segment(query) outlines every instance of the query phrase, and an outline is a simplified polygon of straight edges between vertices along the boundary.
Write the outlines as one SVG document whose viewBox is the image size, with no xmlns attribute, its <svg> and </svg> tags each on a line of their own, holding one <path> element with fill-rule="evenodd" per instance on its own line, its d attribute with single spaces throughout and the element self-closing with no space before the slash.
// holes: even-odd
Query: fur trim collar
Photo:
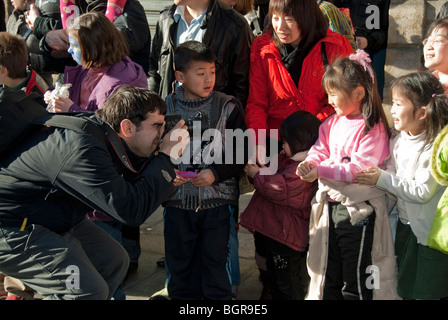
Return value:
<svg viewBox="0 0 448 320">
<path fill-rule="evenodd" d="M 448 125 L 441 130 L 435 140 L 434 139 L 433 152 L 431 158 L 431 171 L 434 177 L 439 184 L 446 186 L 448 186 Z"/>
</svg>

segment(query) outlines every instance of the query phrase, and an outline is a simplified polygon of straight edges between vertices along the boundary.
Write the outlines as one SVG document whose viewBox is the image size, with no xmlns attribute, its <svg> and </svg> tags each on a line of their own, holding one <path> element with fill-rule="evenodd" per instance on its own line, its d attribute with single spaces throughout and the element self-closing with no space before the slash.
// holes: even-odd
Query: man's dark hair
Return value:
<svg viewBox="0 0 448 320">
<path fill-rule="evenodd" d="M 215 55 L 211 49 L 206 45 L 200 42 L 191 40 L 193 41 L 187 41 L 178 46 L 175 50 L 174 55 L 175 69 L 176 71 L 185 72 L 189 69 L 191 62 L 196 61 L 202 61 L 212 63 L 214 63 L 216 59 Z"/>
<path fill-rule="evenodd" d="M 144 88 L 140 88 L 128 85 L 122 85 L 112 93 L 104 104 L 102 109 L 98 109 L 96 113 L 102 120 L 110 125 L 116 132 L 120 132 L 120 125 L 123 120 L 128 119 L 138 127 L 139 127 L 142 121 L 146 120 L 148 112 L 152 113 L 157 111 L 161 114 L 165 116 L 167 108 L 165 101 L 155 92 Z"/>
</svg>

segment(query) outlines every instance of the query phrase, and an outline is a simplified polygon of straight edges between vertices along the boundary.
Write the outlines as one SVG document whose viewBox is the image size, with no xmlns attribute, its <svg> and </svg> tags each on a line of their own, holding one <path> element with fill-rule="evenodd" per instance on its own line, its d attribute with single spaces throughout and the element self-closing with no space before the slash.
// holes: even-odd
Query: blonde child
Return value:
<svg viewBox="0 0 448 320">
<path fill-rule="evenodd" d="M 376 186 L 393 194 L 397 197 L 398 221 L 395 244 L 398 269 L 398 284 L 397 291 L 400 296 L 407 299 L 436 299 L 448 297 L 448 255 L 428 247 L 426 243 L 438 203 L 446 187 L 440 186 L 431 174 L 430 164 L 434 141 L 438 133 L 448 122 L 448 106 L 442 85 L 435 76 L 425 72 L 417 72 L 396 79 L 392 84 L 392 92 L 393 104 L 391 112 L 396 132 L 390 142 L 391 158 L 387 170 L 382 170 L 376 167 L 369 168 L 359 173 L 355 178 L 356 182 Z"/>
<path fill-rule="evenodd" d="M 319 179 L 319 195 L 315 200 L 323 206 L 313 206 L 310 221 L 310 244 L 308 260 L 308 268 L 311 278 L 308 299 L 356 299 L 365 300 L 372 299 L 372 290 L 365 285 L 368 275 L 365 271 L 368 266 L 372 264 L 371 253 L 375 220 L 380 210 L 382 215 L 384 210 L 381 200 L 378 205 L 371 202 L 373 209 L 370 214 L 353 219 L 353 210 L 349 210 L 340 197 L 335 194 L 334 190 L 348 198 L 353 196 L 360 197 L 359 188 L 352 189 L 353 178 L 356 173 L 368 167 L 381 165 L 389 153 L 388 143 L 389 133 L 387 122 L 378 93 L 368 55 L 361 49 L 347 58 L 339 59 L 328 68 L 324 75 L 322 82 L 330 103 L 336 112 L 321 125 L 318 139 L 303 162 L 298 165 L 297 172 L 301 179 L 310 182 Z M 369 200 L 373 193 L 363 192 L 364 198 L 359 200 Z M 345 195 L 344 187 L 353 190 Z M 321 194 L 332 195 L 331 199 Z M 353 204 L 358 201 L 348 201 Z"/>
</svg>

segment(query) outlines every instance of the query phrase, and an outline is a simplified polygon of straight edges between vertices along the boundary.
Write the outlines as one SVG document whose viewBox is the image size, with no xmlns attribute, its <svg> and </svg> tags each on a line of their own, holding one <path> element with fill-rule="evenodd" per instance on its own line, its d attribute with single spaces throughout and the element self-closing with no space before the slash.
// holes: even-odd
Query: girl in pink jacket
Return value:
<svg viewBox="0 0 448 320">
<path fill-rule="evenodd" d="M 271 294 L 273 299 L 304 299 L 307 288 L 307 280 L 305 263 L 308 241 L 309 217 L 311 209 L 311 201 L 317 189 L 317 182 L 308 183 L 299 179 L 295 173 L 299 161 L 304 160 L 309 149 L 317 139 L 320 122 L 317 117 L 306 111 L 301 110 L 293 113 L 285 119 L 280 128 L 280 134 L 283 145 L 283 150 L 278 156 L 278 171 L 271 175 L 260 174 L 258 164 L 248 164 L 245 169 L 247 175 L 253 179 L 253 183 L 256 189 L 247 208 L 241 215 L 240 222 L 242 226 L 264 238 L 266 245 L 265 251 L 267 255 L 267 269 L 270 281 Z"/>
<path fill-rule="evenodd" d="M 364 51 L 358 49 L 357 53 L 336 61 L 325 72 L 322 83 L 336 114 L 332 115 L 321 125 L 318 140 L 311 149 L 305 161 L 301 162 L 297 168 L 297 173 L 304 181 L 329 180 L 353 183 L 355 174 L 371 166 L 381 166 L 389 153 L 389 128 L 375 82 L 375 75 L 370 65 L 371 59 Z M 353 299 L 368 300 L 372 298 L 372 290 L 366 287 L 367 276 L 366 268 L 371 265 L 371 254 L 375 216 L 374 211 L 362 220 L 352 223 L 349 210 L 342 203 L 329 199 L 329 224 L 328 257 L 326 264 L 325 285 L 323 291 L 323 299 Z M 319 253 L 310 251 L 310 255 Z"/>
</svg>

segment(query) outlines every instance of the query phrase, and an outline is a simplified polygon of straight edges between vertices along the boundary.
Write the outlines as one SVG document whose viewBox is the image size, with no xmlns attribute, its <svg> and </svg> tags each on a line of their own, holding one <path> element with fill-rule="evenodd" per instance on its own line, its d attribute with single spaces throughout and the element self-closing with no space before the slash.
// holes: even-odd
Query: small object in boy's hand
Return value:
<svg viewBox="0 0 448 320">
<path fill-rule="evenodd" d="M 177 175 L 178 173 L 181 177 L 186 178 L 193 178 L 197 177 L 197 173 L 190 171 L 177 171 Z"/>
</svg>

